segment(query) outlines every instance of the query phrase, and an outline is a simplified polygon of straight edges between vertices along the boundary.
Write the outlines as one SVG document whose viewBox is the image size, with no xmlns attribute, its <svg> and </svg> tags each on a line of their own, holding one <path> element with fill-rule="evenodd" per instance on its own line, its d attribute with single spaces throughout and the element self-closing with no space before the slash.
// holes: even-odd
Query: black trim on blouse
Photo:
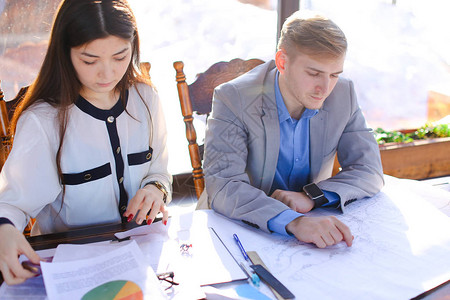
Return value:
<svg viewBox="0 0 450 300">
<path fill-rule="evenodd" d="M 112 116 L 116 118 L 124 111 L 128 101 L 128 97 L 129 93 L 126 90 L 125 107 L 124 107 L 120 98 L 114 106 L 109 110 L 100 109 L 96 107 L 89 102 L 80 95 L 75 104 L 79 109 L 95 118 L 103 121 L 107 121 L 108 117 Z"/>
<path fill-rule="evenodd" d="M 125 106 L 122 104 L 121 97 L 117 102 L 110 110 L 105 110 L 97 108 L 81 96 L 80 95 L 75 104 L 79 109 L 97 119 L 104 121 L 107 128 L 111 146 L 111 149 L 114 156 L 116 169 L 115 170 L 117 181 L 119 187 L 120 195 L 118 210 L 123 223 L 127 222 L 127 218 L 122 215 L 126 210 L 128 202 L 128 196 L 124 186 L 124 162 L 121 153 L 121 149 L 116 120 L 125 110 L 126 105 L 128 101 L 128 91 L 126 91 Z"/>
<path fill-rule="evenodd" d="M 77 185 L 97 180 L 105 177 L 111 174 L 112 174 L 110 163 L 107 163 L 102 166 L 88 170 L 78 173 L 68 173 L 62 174 L 63 180 L 63 184 L 70 185 Z"/>
<path fill-rule="evenodd" d="M 14 226 L 14 225 L 9 219 L 4 217 L 0 217 L 0 225 L 5 224 L 10 224 Z"/>
<path fill-rule="evenodd" d="M 149 150 L 143 151 L 143 152 L 128 154 L 128 162 L 129 166 L 138 165 L 151 161 L 153 149 L 150 147 L 149 146 Z"/>
</svg>

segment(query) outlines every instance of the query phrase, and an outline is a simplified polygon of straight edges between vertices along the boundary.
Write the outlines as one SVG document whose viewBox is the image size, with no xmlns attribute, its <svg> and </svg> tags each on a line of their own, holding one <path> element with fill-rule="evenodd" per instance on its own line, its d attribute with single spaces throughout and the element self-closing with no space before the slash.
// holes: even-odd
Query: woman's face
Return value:
<svg viewBox="0 0 450 300">
<path fill-rule="evenodd" d="M 71 48 L 71 59 L 78 78 L 82 85 L 80 94 L 87 99 L 111 99 L 115 98 L 115 87 L 122 78 L 127 70 L 131 60 L 132 46 L 130 41 L 114 36 L 109 36 L 105 38 L 98 39 L 78 47 Z"/>
</svg>

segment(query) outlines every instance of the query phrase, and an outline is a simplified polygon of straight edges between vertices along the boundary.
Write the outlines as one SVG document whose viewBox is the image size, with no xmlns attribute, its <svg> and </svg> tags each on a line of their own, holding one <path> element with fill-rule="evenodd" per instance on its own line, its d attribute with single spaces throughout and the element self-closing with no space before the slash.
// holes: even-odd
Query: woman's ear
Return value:
<svg viewBox="0 0 450 300">
<path fill-rule="evenodd" d="M 275 59 L 276 66 L 279 72 L 282 74 L 285 72 L 285 67 L 287 59 L 287 55 L 286 51 L 282 48 L 276 52 Z"/>
</svg>

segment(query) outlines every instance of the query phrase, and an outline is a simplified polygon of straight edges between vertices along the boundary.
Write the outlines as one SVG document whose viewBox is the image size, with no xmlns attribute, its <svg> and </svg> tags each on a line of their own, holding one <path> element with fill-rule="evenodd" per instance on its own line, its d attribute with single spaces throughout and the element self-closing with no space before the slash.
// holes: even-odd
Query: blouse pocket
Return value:
<svg viewBox="0 0 450 300">
<path fill-rule="evenodd" d="M 111 168 L 110 163 L 107 163 L 99 167 L 88 170 L 78 173 L 68 173 L 62 174 L 63 179 L 63 183 L 66 185 L 78 185 L 89 182 L 93 181 L 106 177 L 111 174 Z"/>
<path fill-rule="evenodd" d="M 145 151 L 137 153 L 128 154 L 128 162 L 129 166 L 140 165 L 145 163 L 151 161 L 153 149 L 150 146 L 149 149 Z"/>
</svg>

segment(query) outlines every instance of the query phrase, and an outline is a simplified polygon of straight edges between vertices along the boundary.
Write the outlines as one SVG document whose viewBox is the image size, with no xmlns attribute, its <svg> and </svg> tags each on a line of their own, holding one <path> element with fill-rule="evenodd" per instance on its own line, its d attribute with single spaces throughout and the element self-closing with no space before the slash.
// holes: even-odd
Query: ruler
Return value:
<svg viewBox="0 0 450 300">
<path fill-rule="evenodd" d="M 261 265 L 268 270 L 267 266 L 264 263 L 256 251 L 247 251 L 247 254 L 248 256 L 252 262 L 252 263 L 256 265 L 257 264 Z M 271 290 L 275 296 L 278 300 L 285 300 L 282 296 L 278 294 L 278 292 L 269 285 L 268 285 Z"/>
</svg>

